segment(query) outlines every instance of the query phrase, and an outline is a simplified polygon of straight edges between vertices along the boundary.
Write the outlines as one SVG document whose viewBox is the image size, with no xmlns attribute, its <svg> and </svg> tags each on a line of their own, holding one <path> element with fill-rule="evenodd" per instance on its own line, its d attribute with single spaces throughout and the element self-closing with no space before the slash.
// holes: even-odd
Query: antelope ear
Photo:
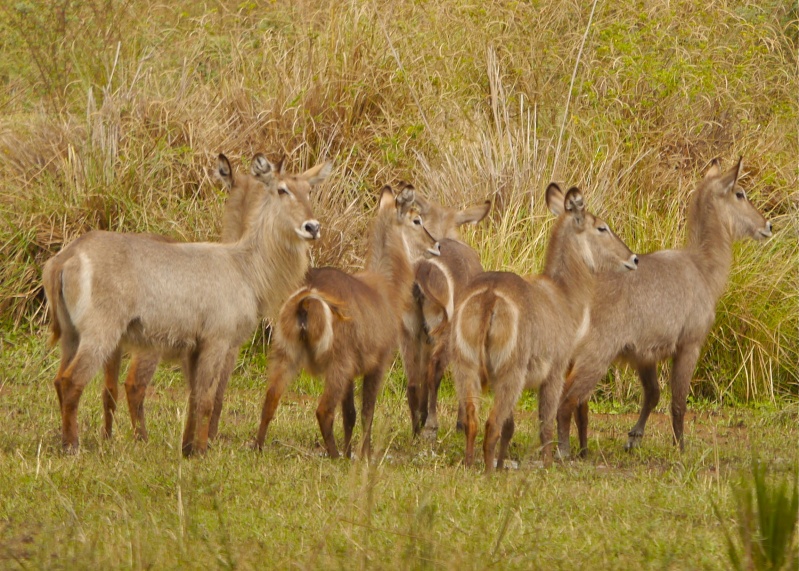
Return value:
<svg viewBox="0 0 799 571">
<path fill-rule="evenodd" d="M 420 214 L 425 215 L 430 212 L 430 203 L 424 197 L 420 195 L 415 195 L 415 203 L 419 210 Z"/>
<path fill-rule="evenodd" d="M 398 194 L 395 199 L 398 217 L 401 221 L 402 218 L 414 204 L 415 198 L 415 190 L 412 185 L 405 183 L 403 188 Z"/>
<path fill-rule="evenodd" d="M 550 211 L 556 216 L 560 216 L 564 211 L 564 201 L 565 197 L 562 190 L 557 183 L 553 182 L 547 186 L 545 193 L 545 198 Z"/>
<path fill-rule="evenodd" d="M 332 171 L 332 162 L 324 162 L 309 169 L 300 175 L 300 177 L 308 182 L 311 187 L 313 187 L 321 183 L 329 176 Z"/>
<path fill-rule="evenodd" d="M 385 185 L 381 190 L 380 198 L 379 203 L 379 211 L 382 211 L 387 208 L 394 206 L 394 194 L 392 189 L 390 185 Z"/>
<path fill-rule="evenodd" d="M 732 191 L 736 185 L 742 169 L 742 157 L 740 157 L 738 163 L 733 167 L 721 175 L 722 193 L 727 193 Z"/>
<path fill-rule="evenodd" d="M 468 223 L 476 225 L 488 215 L 492 204 L 490 200 L 486 200 L 484 204 L 467 208 L 456 213 L 455 218 L 455 223 L 459 226 Z"/>
<path fill-rule="evenodd" d="M 578 225 L 582 225 L 585 219 L 584 212 L 584 201 L 581 191 L 576 187 L 571 187 L 567 193 L 564 202 L 565 211 L 570 214 Z"/>
<path fill-rule="evenodd" d="M 255 178 L 264 183 L 266 183 L 272 179 L 276 170 L 275 166 L 261 153 L 258 153 L 253 156 L 251 164 L 251 173 Z"/>
<path fill-rule="evenodd" d="M 719 158 L 714 158 L 711 162 L 710 166 L 706 172 L 704 178 L 710 178 L 718 176 L 721 172 Z"/>
<path fill-rule="evenodd" d="M 232 188 L 234 181 L 232 168 L 229 161 L 225 155 L 220 153 L 218 156 L 218 164 L 215 173 L 215 177 L 222 181 L 225 186 Z"/>
</svg>

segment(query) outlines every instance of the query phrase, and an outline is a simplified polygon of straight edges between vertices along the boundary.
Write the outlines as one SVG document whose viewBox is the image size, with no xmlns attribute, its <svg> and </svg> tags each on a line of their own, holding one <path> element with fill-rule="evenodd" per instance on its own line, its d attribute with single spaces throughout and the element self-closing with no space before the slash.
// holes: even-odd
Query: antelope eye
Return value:
<svg viewBox="0 0 799 571">
<path fill-rule="evenodd" d="M 739 192 L 736 192 L 736 196 L 739 200 L 743 200 L 745 197 L 745 193 L 741 191 L 737 191 Z"/>
<path fill-rule="evenodd" d="M 285 188 L 281 187 L 278 187 L 278 194 L 281 195 L 287 195 L 288 193 L 288 192 Z"/>
<path fill-rule="evenodd" d="M 608 231 L 609 230 L 607 226 L 601 226 L 597 228 L 598 231 L 603 233 Z"/>
<path fill-rule="evenodd" d="M 413 219 L 413 221 L 414 225 L 421 226 L 422 224 L 422 219 L 419 217 L 417 217 Z"/>
</svg>

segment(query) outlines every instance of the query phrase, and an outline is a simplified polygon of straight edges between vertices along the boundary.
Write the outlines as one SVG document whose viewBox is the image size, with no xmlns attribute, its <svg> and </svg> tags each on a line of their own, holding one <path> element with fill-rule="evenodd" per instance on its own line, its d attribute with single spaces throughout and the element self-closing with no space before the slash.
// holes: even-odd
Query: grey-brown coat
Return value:
<svg viewBox="0 0 799 571">
<path fill-rule="evenodd" d="M 263 186 L 246 222 L 242 238 L 231 244 L 178 243 L 155 240 L 147 235 L 94 232 L 82 236 L 45 264 L 43 280 L 51 312 L 53 339 L 60 339 L 63 358 L 54 382 L 62 413 L 62 445 L 68 450 L 78 449 L 77 406 L 84 387 L 100 367 L 119 359 L 122 349 L 153 351 L 172 356 L 184 356 L 184 370 L 190 383 L 190 400 L 183 442 L 184 454 L 206 451 L 210 418 L 218 388 L 227 382 L 239 347 L 271 307 L 273 291 L 300 282 L 306 270 L 308 241 L 319 236 L 319 224 L 313 217 L 307 193 L 292 193 L 283 177 L 260 154 L 253 160 L 256 177 L 234 176 L 227 158 L 219 155 L 219 175 L 235 184 Z M 320 164 L 305 182 L 319 182 L 330 169 Z"/>
<path fill-rule="evenodd" d="M 746 237 L 762 241 L 771 236 L 771 226 L 749 201 L 744 191 L 737 183 L 743 164 L 739 163 L 722 174 L 717 161 L 713 163 L 691 198 L 687 216 L 687 236 L 685 246 L 678 250 L 664 250 L 640 256 L 639 271 L 628 275 L 608 273 L 599 275 L 591 313 L 592 327 L 575 352 L 575 360 L 567 380 L 557 417 L 559 454 L 565 458 L 569 455 L 569 421 L 576 408 L 581 455 L 587 450 L 588 400 L 594 387 L 615 359 L 630 363 L 637 371 L 643 386 L 643 403 L 639 419 L 630 432 L 626 448 L 639 446 L 649 414 L 659 401 L 660 391 L 657 375 L 657 362 L 672 357 L 670 383 L 672 395 L 671 410 L 674 441 L 683 447 L 683 424 L 691 378 L 703 344 L 714 322 L 716 304 L 725 287 L 732 262 L 732 243 Z"/>
<path fill-rule="evenodd" d="M 493 470 L 495 445 L 501 440 L 496 467 L 502 467 L 514 429 L 513 409 L 523 389 L 539 389 L 540 435 L 544 465 L 551 464 L 553 423 L 560 397 L 564 374 L 576 342 L 591 325 L 588 320 L 594 273 L 602 269 L 629 270 L 636 268 L 637 258 L 609 228 L 607 224 L 584 209 L 582 195 L 577 188 L 570 189 L 565 196 L 554 182 L 547 188 L 546 199 L 551 211 L 558 216 L 548 245 L 543 275 L 526 279 L 509 272 L 486 272 L 475 277 L 463 293 L 463 302 L 456 308 L 451 338 L 451 350 L 455 383 L 460 403 L 465 408 L 466 466 L 473 464 L 479 397 L 482 389 L 492 388 L 495 401 L 487 421 L 483 448 L 486 472 Z"/>
<path fill-rule="evenodd" d="M 459 227 L 465 224 L 477 224 L 487 216 L 491 206 L 490 201 L 461 210 L 445 207 L 417 195 L 417 202 L 426 227 L 440 241 L 441 253 L 439 257 L 420 260 L 417 265 L 413 291 L 413 303 L 403 316 L 403 325 L 400 346 L 407 379 L 407 393 L 413 432 L 418 435 L 423 426 L 428 434 L 435 435 L 438 427 L 437 414 L 437 394 L 443 373 L 448 365 L 448 351 L 450 325 L 454 308 L 460 298 L 461 291 L 472 278 L 482 271 L 479 256 L 473 249 L 460 240 Z"/>
<path fill-rule="evenodd" d="M 352 275 L 334 268 L 323 268 L 310 271 L 305 286 L 293 294 L 285 303 L 276 324 L 270 360 L 269 385 L 264 402 L 261 421 L 256 439 L 256 448 L 261 448 L 281 397 L 289 381 L 303 368 L 312 374 L 324 376 L 324 388 L 316 414 L 328 454 L 334 459 L 339 455 L 333 435 L 335 408 L 341 403 L 344 429 L 344 453 L 351 456 L 351 438 L 356 416 L 354 401 L 354 379 L 363 376 L 362 406 L 363 456 L 369 456 L 371 428 L 375 403 L 387 368 L 397 346 L 403 313 L 409 308 L 413 278 L 411 263 L 427 249 L 437 255 L 437 243 L 423 227 L 421 218 L 410 206 L 414 198 L 412 187 L 407 187 L 395 198 L 390 187 L 385 187 L 381 193 L 380 206 L 371 232 L 367 267 L 365 271 Z"/>
</svg>

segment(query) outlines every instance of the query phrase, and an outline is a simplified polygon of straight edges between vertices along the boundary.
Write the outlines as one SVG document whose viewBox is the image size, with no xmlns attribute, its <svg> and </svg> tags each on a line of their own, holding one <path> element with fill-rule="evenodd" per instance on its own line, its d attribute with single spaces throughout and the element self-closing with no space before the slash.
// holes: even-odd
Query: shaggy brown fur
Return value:
<svg viewBox="0 0 799 571">
<path fill-rule="evenodd" d="M 362 414 L 363 437 L 362 456 L 369 456 L 371 427 L 376 398 L 382 384 L 385 372 L 396 349 L 402 316 L 410 304 L 413 276 L 411 263 L 427 249 L 437 253 L 437 243 L 424 228 L 420 217 L 410 206 L 414 198 L 412 187 L 406 187 L 395 200 L 390 186 L 382 190 L 378 213 L 372 229 L 367 269 L 354 276 L 330 267 L 309 271 L 305 286 L 291 296 L 282 308 L 276 325 L 270 361 L 270 380 L 256 442 L 257 448 L 262 448 L 268 427 L 288 383 L 302 367 L 312 374 L 324 376 L 324 389 L 316 414 L 328 454 L 334 459 L 339 455 L 333 435 L 335 408 L 341 402 L 345 437 L 344 454 L 351 457 L 351 438 L 356 416 L 354 401 L 354 379 L 363 375 Z"/>
<path fill-rule="evenodd" d="M 441 243 L 441 257 L 420 262 L 417 267 L 415 289 L 415 299 L 422 315 L 422 334 L 413 338 L 413 349 L 420 358 L 419 369 L 423 372 L 422 385 L 418 390 L 409 379 L 408 398 L 411 411 L 414 434 L 418 434 L 423 429 L 428 437 L 435 438 L 438 429 L 437 408 L 437 396 L 443 374 L 449 363 L 449 342 L 454 309 L 461 300 L 463 291 L 473 278 L 483 272 L 478 254 L 466 244 L 456 240 L 444 239 Z M 459 409 L 458 425 L 462 426 L 462 409 Z"/>
<path fill-rule="evenodd" d="M 477 224 L 487 216 L 491 206 L 490 202 L 460 210 L 442 206 L 418 196 L 417 201 L 426 226 L 434 237 L 440 240 L 442 256 L 418 262 L 413 288 L 414 302 L 404 316 L 400 347 L 408 383 L 407 390 L 413 432 L 417 435 L 424 426 L 428 434 L 435 435 L 438 427 L 437 416 L 437 395 L 442 375 L 448 364 L 449 325 L 461 291 L 474 275 L 483 271 L 478 254 L 460 240 L 458 228 L 465 223 Z"/>
<path fill-rule="evenodd" d="M 564 374 L 576 341 L 588 328 L 588 305 L 591 299 L 594 272 L 603 269 L 634 270 L 638 259 L 609 228 L 606 223 L 584 210 L 582 195 L 576 187 L 564 195 L 554 182 L 547 188 L 546 199 L 551 211 L 558 216 L 547 250 L 544 275 L 524 279 L 513 273 L 491 272 L 480 274 L 465 289 L 452 326 L 451 349 L 455 383 L 460 403 L 465 409 L 466 452 L 465 463 L 469 467 L 473 462 L 480 392 L 490 387 L 494 393 L 494 403 L 486 424 L 483 450 L 486 472 L 493 470 L 495 445 L 500 440 L 497 467 L 502 467 L 514 429 L 513 409 L 523 389 L 539 389 L 540 435 L 544 465 L 551 464 L 553 423 L 560 397 Z"/>
<path fill-rule="evenodd" d="M 262 317 L 272 309 L 274 291 L 285 291 L 301 281 L 307 267 L 307 242 L 319 236 L 319 224 L 313 217 L 307 195 L 310 187 L 328 175 L 330 165 L 320 165 L 300 176 L 302 184 L 292 187 L 284 176 L 259 154 L 253 160 L 253 176 L 234 176 L 227 158 L 220 154 L 218 175 L 232 185 L 256 186 L 260 191 L 251 191 L 254 200 L 240 239 L 231 244 L 177 243 L 158 240 L 148 235 L 90 232 L 68 246 L 45 264 L 43 276 L 51 314 L 54 339 L 61 339 L 62 358 L 55 385 L 62 412 L 62 444 L 66 450 L 78 449 L 77 406 L 84 387 L 101 366 L 106 367 L 106 377 L 115 379 L 122 350 L 127 349 L 184 357 L 184 371 L 190 383 L 190 406 L 183 442 L 184 454 L 206 451 L 210 418 L 216 396 L 222 393 L 232 370 L 238 348 Z"/>
<path fill-rule="evenodd" d="M 659 400 L 660 388 L 657 377 L 657 363 L 671 356 L 672 364 L 670 383 L 672 395 L 671 410 L 674 441 L 683 449 L 683 422 L 691 378 L 703 344 L 714 322 L 716 304 L 725 287 L 732 261 L 732 243 L 745 238 L 764 240 L 771 235 L 771 226 L 750 202 L 737 182 L 741 169 L 741 162 L 723 174 L 715 160 L 692 197 L 688 209 L 686 245 L 680 250 L 664 250 L 641 256 L 639 270 L 631 275 L 602 274 L 598 278 L 591 314 L 592 327 L 575 352 L 575 360 L 568 378 L 558 413 L 558 449 L 563 457 L 569 456 L 569 421 L 576 408 L 581 456 L 587 449 L 588 401 L 592 390 L 614 360 L 629 362 L 637 371 L 643 386 L 643 404 L 638 421 L 630 432 L 626 448 L 631 449 L 640 444 L 648 416 Z"/>
</svg>

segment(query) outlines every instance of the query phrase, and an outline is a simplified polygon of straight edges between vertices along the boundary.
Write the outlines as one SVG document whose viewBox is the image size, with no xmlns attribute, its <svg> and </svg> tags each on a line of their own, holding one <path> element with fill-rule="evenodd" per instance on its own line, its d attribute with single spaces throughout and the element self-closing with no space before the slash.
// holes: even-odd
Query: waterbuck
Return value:
<svg viewBox="0 0 799 571">
<path fill-rule="evenodd" d="M 403 325 L 400 347 L 407 379 L 407 393 L 413 432 L 417 434 L 424 428 L 427 433 L 434 436 L 438 428 L 437 415 L 437 395 L 442 376 L 448 364 L 449 325 L 461 291 L 472 277 L 483 270 L 478 253 L 460 240 L 458 227 L 467 223 L 476 224 L 485 218 L 491 207 L 491 201 L 461 210 L 445 207 L 417 195 L 416 200 L 426 227 L 434 237 L 439 239 L 441 256 L 422 259 L 417 263 L 413 294 L 413 303 L 403 317 Z"/>
<path fill-rule="evenodd" d="M 224 169 L 216 169 L 214 174 L 228 190 L 228 198 L 224 205 L 221 242 L 235 243 L 241 236 L 250 214 L 259 203 L 261 194 L 268 191 L 264 185 L 251 180 L 271 176 L 272 169 L 265 173 L 263 159 L 252 160 L 252 177 L 238 174 L 234 185 L 234 176 L 228 165 Z M 155 350 L 139 350 L 133 353 L 125 383 L 125 388 L 134 436 L 146 442 L 147 438 L 144 408 L 144 400 L 147 388 L 161 359 L 160 351 Z M 104 365 L 104 376 L 105 386 L 103 391 L 104 435 L 107 439 L 112 436 L 113 424 L 118 396 L 118 381 L 122 354 L 118 352 Z M 300 284 L 296 281 L 298 269 L 292 269 L 290 279 L 286 281 L 276 279 L 272 304 L 265 317 L 274 317 L 281 301 Z M 225 387 L 221 385 L 217 390 L 217 396 L 209 430 L 209 439 L 213 439 L 216 435 Z M 289 176 L 289 182 L 296 188 L 306 175 L 302 175 L 292 180 Z M 283 158 L 274 167 L 274 172 L 283 174 Z M 274 272 L 283 273 L 289 270 L 274 266 Z M 152 235 L 153 239 L 166 240 L 163 236 Z M 294 265 L 301 264 L 303 259 L 297 258 Z"/>
<path fill-rule="evenodd" d="M 344 454 L 351 458 L 351 437 L 356 418 L 354 399 L 354 379 L 363 375 L 362 410 L 363 438 L 361 456 L 368 457 L 370 453 L 370 436 L 375 403 L 387 368 L 397 347 L 402 317 L 411 302 L 412 262 L 426 250 L 434 256 L 438 253 L 437 244 L 424 227 L 421 218 L 411 205 L 414 200 L 413 187 L 405 186 L 395 199 L 391 186 L 382 188 L 377 216 L 371 231 L 366 271 L 352 275 L 333 268 L 311 269 L 304 285 L 287 300 L 276 323 L 270 360 L 269 385 L 264 402 L 261 421 L 256 440 L 256 448 L 262 449 L 268 427 L 287 384 L 302 367 L 316 376 L 324 375 L 324 390 L 315 414 L 330 458 L 339 457 L 333 433 L 335 408 L 341 403 L 344 431 Z"/>
<path fill-rule="evenodd" d="M 678 250 L 663 250 L 641 256 L 638 272 L 630 275 L 603 274 L 598 277 L 591 313 L 591 328 L 576 350 L 573 366 L 567 379 L 557 418 L 559 455 L 567 458 L 570 453 L 569 434 L 571 417 L 575 409 L 581 456 L 587 452 L 588 401 L 592 390 L 614 360 L 625 361 L 635 367 L 643 386 L 643 404 L 638 421 L 629 433 L 625 448 L 632 449 L 640 444 L 649 414 L 659 401 L 660 388 L 657 376 L 657 363 L 671 356 L 672 366 L 670 379 L 673 440 L 683 449 L 683 424 L 691 378 L 702 347 L 715 319 L 715 306 L 725 287 L 732 261 L 732 242 L 748 237 L 763 241 L 772 235 L 771 226 L 749 201 L 744 191 L 737 183 L 742 167 L 742 160 L 726 172 L 721 172 L 719 162 L 715 159 L 690 200 L 687 216 L 687 235 L 685 246 Z"/>
<path fill-rule="evenodd" d="M 310 188 L 323 180 L 330 172 L 330 164 L 321 164 L 296 177 L 284 175 L 260 154 L 253 157 L 253 176 L 234 175 L 227 157 L 219 154 L 218 175 L 232 185 L 257 185 L 261 192 L 247 192 L 254 200 L 239 240 L 231 243 L 180 243 L 158 240 L 149 235 L 94 231 L 81 236 L 44 265 L 43 281 L 50 308 L 53 340 L 61 339 L 61 363 L 54 382 L 62 413 L 62 446 L 68 451 L 78 450 L 77 407 L 84 388 L 100 367 L 117 362 L 123 350 L 157 352 L 168 356 L 183 357 L 183 368 L 190 385 L 190 399 L 182 446 L 184 455 L 206 452 L 211 415 L 218 392 L 223 389 L 233 369 L 238 349 L 264 315 L 273 310 L 275 292 L 285 292 L 300 283 L 307 268 L 307 244 L 320 236 L 320 224 L 314 218 L 308 198 Z"/>
<path fill-rule="evenodd" d="M 449 345 L 451 325 L 455 308 L 461 299 L 463 291 L 475 276 L 483 272 L 478 253 L 462 242 L 446 238 L 440 241 L 440 257 L 422 260 L 418 263 L 414 288 L 414 310 L 419 318 L 405 322 L 422 324 L 412 336 L 407 334 L 415 330 L 405 327 L 403 341 L 403 351 L 404 361 L 416 364 L 418 369 L 414 376 L 408 375 L 408 397 L 414 435 L 423 430 L 426 436 L 434 438 L 438 430 L 437 407 L 438 392 L 443 375 L 449 363 Z M 458 423 L 462 425 L 462 409 L 459 408 Z M 406 363 L 406 370 L 412 369 Z"/>
<path fill-rule="evenodd" d="M 502 468 L 514 427 L 513 410 L 523 389 L 539 389 L 540 436 L 544 466 L 551 465 L 553 424 L 563 385 L 563 377 L 576 343 L 590 329 L 589 310 L 595 272 L 608 269 L 619 271 L 636 269 L 637 258 L 603 221 L 585 210 L 582 193 L 575 186 L 564 194 L 556 183 L 551 183 L 546 190 L 546 200 L 550 209 L 557 217 L 547 249 L 543 274 L 525 279 L 510 272 L 486 272 L 475 277 L 462 294 L 463 300 L 456 309 L 450 342 L 455 384 L 461 406 L 465 408 L 466 466 L 473 464 L 478 409 L 481 389 L 492 388 L 495 401 L 486 423 L 483 449 L 486 473 L 493 470 L 496 444 L 500 440 L 497 467 Z"/>
</svg>

